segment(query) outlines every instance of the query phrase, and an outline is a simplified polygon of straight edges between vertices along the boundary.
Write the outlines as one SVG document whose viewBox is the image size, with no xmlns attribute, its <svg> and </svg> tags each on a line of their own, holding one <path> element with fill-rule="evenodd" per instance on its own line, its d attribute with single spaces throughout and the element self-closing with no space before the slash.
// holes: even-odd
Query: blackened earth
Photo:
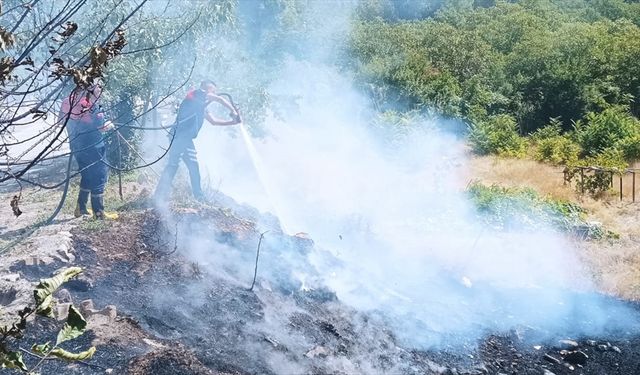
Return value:
<svg viewBox="0 0 640 375">
<path fill-rule="evenodd" d="M 96 306 L 115 305 L 119 311 L 117 320 L 107 328 L 111 333 L 108 339 L 97 340 L 98 332 L 90 331 L 72 342 L 69 350 L 82 350 L 97 342 L 98 350 L 89 364 L 68 364 L 56 361 L 46 361 L 41 370 L 41 374 L 229 374 L 322 373 L 345 374 L 359 373 L 424 374 L 640 374 L 640 333 L 632 331 L 601 337 L 554 337 L 530 327 L 519 327 L 504 333 L 487 332 L 482 340 L 431 350 L 418 350 L 404 344 L 395 337 L 385 316 L 374 312 L 362 313 L 342 304 L 331 291 L 322 289 L 307 290 L 302 288 L 278 259 L 282 254 L 304 254 L 313 248 L 313 242 L 304 236 L 290 237 L 278 231 L 274 222 L 272 236 L 280 236 L 279 249 L 264 247 L 265 263 L 260 265 L 276 271 L 270 280 L 259 279 L 253 291 L 248 290 L 253 274 L 253 263 L 259 232 L 255 223 L 257 212 L 243 206 L 233 210 L 204 206 L 196 209 L 174 210 L 173 215 L 178 219 L 180 230 L 176 238 L 174 226 L 167 224 L 154 209 L 124 213 L 118 221 L 101 230 L 76 230 L 74 234 L 76 262 L 86 270 L 81 280 L 66 286 L 75 303 L 91 298 Z M 225 243 L 226 247 L 214 251 L 227 251 L 248 266 L 246 281 L 232 280 L 185 256 L 180 244 L 182 236 L 209 234 L 213 243 Z M 31 325 L 39 325 L 38 334 L 28 337 L 28 342 L 55 341 L 56 324 L 39 318 Z M 44 276 L 25 269 L 16 271 L 33 280 Z M 640 311 L 638 304 L 627 302 L 630 307 Z"/>
</svg>

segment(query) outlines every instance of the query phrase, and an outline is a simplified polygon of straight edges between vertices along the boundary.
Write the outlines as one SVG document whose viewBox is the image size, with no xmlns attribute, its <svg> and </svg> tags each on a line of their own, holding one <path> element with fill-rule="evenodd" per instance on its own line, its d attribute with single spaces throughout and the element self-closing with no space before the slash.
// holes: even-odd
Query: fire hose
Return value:
<svg viewBox="0 0 640 375">
<path fill-rule="evenodd" d="M 72 157 L 73 159 L 72 153 L 69 153 L 67 165 L 65 181 L 62 196 L 57 206 L 54 211 L 49 218 L 45 222 L 47 225 L 52 223 L 52 222 L 58 214 L 63 206 L 66 199 L 67 194 L 70 181 L 71 168 L 72 164 Z"/>
<path fill-rule="evenodd" d="M 239 111 L 231 95 L 227 93 L 218 93 L 218 96 L 222 96 L 226 97 L 229 102 L 229 103 L 233 108 L 235 112 L 235 116 L 237 116 L 238 117 L 233 117 L 238 119 L 239 123 L 242 123 L 242 120 L 239 114 Z"/>
</svg>

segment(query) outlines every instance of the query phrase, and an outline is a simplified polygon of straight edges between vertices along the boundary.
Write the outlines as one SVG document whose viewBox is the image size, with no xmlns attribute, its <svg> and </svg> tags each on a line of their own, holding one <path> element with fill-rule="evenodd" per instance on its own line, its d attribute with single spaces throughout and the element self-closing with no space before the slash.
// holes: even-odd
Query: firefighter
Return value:
<svg viewBox="0 0 640 375">
<path fill-rule="evenodd" d="M 240 115 L 230 103 L 216 94 L 216 84 L 210 80 L 206 80 L 201 83 L 200 88 L 189 91 L 179 107 L 175 124 L 173 130 L 173 141 L 169 152 L 167 164 L 160 178 L 155 194 L 156 201 L 160 203 L 165 202 L 169 193 L 181 159 L 185 164 L 189 173 L 192 191 L 194 198 L 199 201 L 206 202 L 206 198 L 201 187 L 201 180 L 194 142 L 203 124 L 205 119 L 214 126 L 227 126 L 241 123 Z M 214 117 L 205 109 L 211 102 L 217 102 L 230 110 L 230 120 L 222 120 Z"/>
<path fill-rule="evenodd" d="M 113 122 L 105 120 L 104 115 L 97 104 L 101 93 L 101 89 L 97 84 L 87 88 L 78 87 L 63 101 L 58 121 L 66 125 L 71 152 L 77 162 L 81 177 L 77 203 L 74 213 L 75 217 L 93 214 L 96 219 L 116 219 L 118 214 L 105 212 L 104 205 L 104 191 L 108 178 L 108 166 L 105 162 L 106 154 L 105 144 L 103 140 L 103 133 L 113 128 Z M 93 213 L 87 206 L 90 199 Z"/>
</svg>

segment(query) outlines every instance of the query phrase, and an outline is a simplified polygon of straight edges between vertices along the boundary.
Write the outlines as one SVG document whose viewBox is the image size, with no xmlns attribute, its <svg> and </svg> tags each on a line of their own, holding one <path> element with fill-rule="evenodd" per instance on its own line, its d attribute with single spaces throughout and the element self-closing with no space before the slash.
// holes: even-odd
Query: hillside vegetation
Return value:
<svg viewBox="0 0 640 375">
<path fill-rule="evenodd" d="M 521 157 L 526 156 L 556 164 L 586 164 L 621 168 L 640 156 L 640 43 L 640 3 L 620 0 L 557 0 L 527 0 L 510 3 L 486 1 L 451 1 L 440 4 L 438 9 L 424 9 L 425 19 L 403 19 L 395 7 L 384 1 L 370 1 L 362 5 L 348 48 L 355 59 L 351 63 L 361 85 L 371 92 L 382 110 L 408 107 L 433 109 L 438 115 L 463 119 L 468 125 L 471 144 L 477 153 Z"/>
</svg>

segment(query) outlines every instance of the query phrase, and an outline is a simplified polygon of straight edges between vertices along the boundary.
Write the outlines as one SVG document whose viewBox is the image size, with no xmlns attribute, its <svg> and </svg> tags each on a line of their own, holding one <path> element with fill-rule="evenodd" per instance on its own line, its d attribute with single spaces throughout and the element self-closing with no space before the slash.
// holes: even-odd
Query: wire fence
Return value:
<svg viewBox="0 0 640 375">
<path fill-rule="evenodd" d="M 635 203 L 636 199 L 636 175 L 640 170 L 637 168 L 628 168 L 621 171 L 617 169 L 611 169 L 594 166 L 580 166 L 578 167 L 566 167 L 563 171 L 564 184 L 566 185 L 571 183 L 573 177 L 577 171 L 579 174 L 579 180 L 578 185 L 581 194 L 585 194 L 585 179 L 588 178 L 589 174 L 594 175 L 598 174 L 608 176 L 609 188 L 616 191 L 620 201 L 623 201 L 625 195 L 625 186 L 628 189 L 630 183 L 630 191 L 627 191 L 626 193 L 631 195 L 631 201 Z M 627 181 L 625 185 L 625 180 Z"/>
</svg>

